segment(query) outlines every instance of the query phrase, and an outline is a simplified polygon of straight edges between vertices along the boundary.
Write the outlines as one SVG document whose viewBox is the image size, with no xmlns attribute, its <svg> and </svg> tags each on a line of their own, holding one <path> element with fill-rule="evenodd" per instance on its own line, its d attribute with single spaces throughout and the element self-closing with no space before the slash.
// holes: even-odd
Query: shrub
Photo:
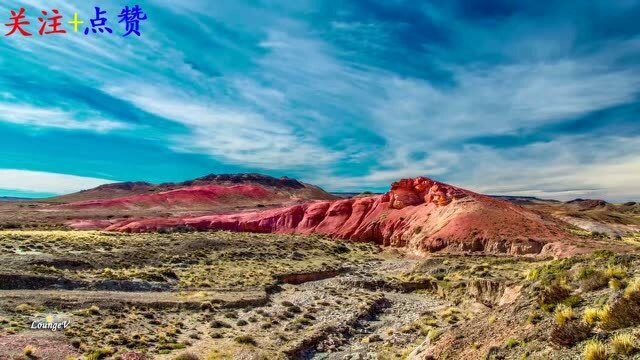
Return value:
<svg viewBox="0 0 640 360">
<path fill-rule="evenodd" d="M 537 268 L 534 269 L 526 270 L 525 275 L 526 280 L 531 281 L 535 281 L 539 279 L 541 271 Z"/>
<path fill-rule="evenodd" d="M 585 323 L 591 325 L 595 325 L 597 322 L 601 320 L 603 310 L 595 308 L 591 308 L 587 307 L 584 311 L 583 319 Z"/>
<path fill-rule="evenodd" d="M 254 338 L 248 335 L 242 335 L 240 336 L 239 336 L 234 339 L 237 343 L 241 344 L 252 345 L 254 346 L 258 344 L 257 343 Z"/>
<path fill-rule="evenodd" d="M 605 271 L 605 276 L 610 279 L 616 279 L 621 280 L 626 278 L 627 277 L 627 273 L 625 269 L 619 266 L 613 266 L 609 265 L 607 269 Z"/>
<path fill-rule="evenodd" d="M 569 320 L 575 319 L 576 316 L 574 311 L 572 308 L 565 305 L 560 305 L 556 310 L 554 316 L 556 323 L 557 324 L 561 326 L 566 324 Z"/>
<path fill-rule="evenodd" d="M 552 305 L 560 303 L 571 295 L 571 289 L 560 283 L 556 283 L 542 289 L 539 295 L 538 300 L 541 305 Z"/>
<path fill-rule="evenodd" d="M 237 319 L 238 317 L 237 313 L 233 312 L 228 312 L 224 314 L 224 317 L 230 319 Z"/>
<path fill-rule="evenodd" d="M 624 293 L 624 297 L 628 299 L 635 297 L 638 297 L 640 294 L 640 278 L 634 278 L 627 286 Z"/>
<path fill-rule="evenodd" d="M 633 353 L 636 348 L 634 336 L 629 333 L 621 333 L 615 335 L 611 340 L 610 344 L 612 349 L 615 354 L 622 355 L 629 355 Z"/>
<path fill-rule="evenodd" d="M 34 356 L 35 352 L 35 348 L 33 346 L 29 345 L 27 345 L 23 350 L 24 355 L 28 357 L 30 357 Z"/>
<path fill-rule="evenodd" d="M 509 339 L 508 339 L 505 345 L 505 346 L 507 349 L 511 349 L 516 347 L 520 345 L 521 343 L 520 341 L 516 339 L 511 338 Z"/>
<path fill-rule="evenodd" d="M 562 301 L 563 306 L 564 305 L 572 308 L 576 307 L 582 303 L 583 301 L 582 297 L 578 295 L 573 295 Z"/>
<path fill-rule="evenodd" d="M 428 336 L 429 341 L 433 343 L 434 342 L 439 338 L 441 334 L 440 331 L 436 330 L 437 329 L 433 329 L 429 331 Z"/>
<path fill-rule="evenodd" d="M 601 328 L 608 330 L 613 330 L 633 326 L 640 324 L 640 296 L 633 295 L 629 298 L 625 297 L 620 298 L 611 304 L 606 306 L 601 313 Z"/>
<path fill-rule="evenodd" d="M 28 304 L 20 304 L 15 307 L 15 311 L 19 313 L 27 313 L 33 310 L 31 306 Z"/>
<path fill-rule="evenodd" d="M 615 255 L 616 254 L 609 250 L 597 250 L 593 252 L 592 256 L 595 258 L 600 258 L 602 259 L 611 258 L 615 256 Z"/>
<path fill-rule="evenodd" d="M 569 321 L 562 325 L 555 325 L 552 330 L 550 336 L 550 341 L 557 345 L 569 347 L 588 338 L 591 332 L 591 328 L 587 325 L 581 322 L 573 320 L 574 321 Z"/>
<path fill-rule="evenodd" d="M 607 360 L 609 356 L 605 344 L 598 340 L 589 340 L 586 345 L 584 351 L 583 356 L 584 354 L 584 360 Z"/>
<path fill-rule="evenodd" d="M 603 272 L 599 271 L 595 271 L 588 273 L 588 275 L 579 276 L 580 280 L 580 287 L 585 291 L 593 291 L 601 289 L 608 285 L 609 279 Z"/>
<path fill-rule="evenodd" d="M 213 320 L 210 324 L 211 327 L 214 328 L 226 328 L 230 327 L 230 325 L 222 321 L 218 320 Z"/>
<path fill-rule="evenodd" d="M 597 272 L 596 270 L 591 267 L 581 267 L 576 275 L 577 280 L 584 280 L 593 277 Z"/>
<path fill-rule="evenodd" d="M 102 348 L 93 351 L 88 354 L 85 358 L 87 360 L 99 360 L 107 357 L 114 354 L 116 352 L 111 348 Z"/>
<path fill-rule="evenodd" d="M 527 321 L 530 324 L 536 324 L 541 320 L 543 319 L 542 315 L 535 311 L 532 311 L 529 315 Z"/>
<path fill-rule="evenodd" d="M 613 290 L 619 290 L 623 288 L 624 286 L 623 282 L 615 278 L 613 278 L 609 280 L 609 287 Z"/>
</svg>

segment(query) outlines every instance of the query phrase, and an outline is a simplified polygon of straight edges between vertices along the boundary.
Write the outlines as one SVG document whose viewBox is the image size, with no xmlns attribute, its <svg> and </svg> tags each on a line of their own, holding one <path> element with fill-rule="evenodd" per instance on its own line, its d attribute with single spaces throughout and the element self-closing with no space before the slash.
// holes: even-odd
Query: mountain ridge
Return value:
<svg viewBox="0 0 640 360">
<path fill-rule="evenodd" d="M 134 181 L 111 183 L 73 193 L 46 199 L 47 202 L 58 203 L 70 203 L 100 200 L 108 200 L 133 196 L 171 191 L 183 188 L 207 185 L 228 186 L 247 184 L 259 185 L 269 189 L 288 191 L 295 194 L 299 192 L 301 197 L 316 199 L 335 199 L 336 197 L 326 192 L 318 186 L 304 183 L 298 180 L 287 177 L 278 178 L 256 173 L 242 173 L 238 174 L 210 174 L 190 180 L 179 182 L 168 182 L 156 184 L 143 181 Z"/>
</svg>

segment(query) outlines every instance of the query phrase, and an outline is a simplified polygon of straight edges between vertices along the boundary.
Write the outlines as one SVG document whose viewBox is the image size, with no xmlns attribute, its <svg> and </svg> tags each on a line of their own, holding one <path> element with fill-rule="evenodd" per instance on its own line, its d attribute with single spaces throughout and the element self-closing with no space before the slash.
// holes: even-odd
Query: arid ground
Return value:
<svg viewBox="0 0 640 360">
<path fill-rule="evenodd" d="M 579 358 L 591 339 L 612 353 L 624 351 L 617 342 L 626 339 L 637 344 L 640 305 L 639 256 L 628 254 L 617 255 L 607 251 L 559 260 L 520 257 L 464 256 L 438 256 L 427 259 L 408 259 L 398 250 L 383 250 L 371 244 L 337 242 L 314 236 L 244 234 L 223 232 L 155 234 L 132 234 L 56 231 L 7 231 L 0 233 L 1 282 L 0 301 L 0 357 L 60 359 L 84 357 L 91 359 L 119 356 L 124 359 L 150 358 L 251 359 L 358 359 L 453 358 L 556 359 Z M 31 323 L 48 317 L 71 322 L 67 329 L 56 332 L 30 329 Z"/>
</svg>

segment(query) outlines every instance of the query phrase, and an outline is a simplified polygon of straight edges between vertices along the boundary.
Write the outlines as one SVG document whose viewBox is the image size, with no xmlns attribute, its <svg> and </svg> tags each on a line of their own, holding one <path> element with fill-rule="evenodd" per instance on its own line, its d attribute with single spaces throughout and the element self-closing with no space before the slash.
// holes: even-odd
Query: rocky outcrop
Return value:
<svg viewBox="0 0 640 360">
<path fill-rule="evenodd" d="M 578 241 L 562 229 L 563 224 L 556 220 L 513 204 L 422 177 L 414 179 L 405 179 L 393 184 L 390 191 L 384 195 L 329 201 L 320 201 L 258 212 L 194 217 L 128 220 L 109 226 L 106 230 L 126 232 L 149 232 L 185 227 L 197 230 L 222 230 L 242 232 L 275 233 L 321 234 L 352 241 L 371 242 L 386 246 L 407 247 L 410 251 L 419 255 L 438 251 L 454 253 L 466 253 L 471 252 L 517 254 L 540 254 L 549 249 L 555 255 L 562 255 L 562 251 L 574 254 L 578 249 L 573 242 Z"/>
</svg>

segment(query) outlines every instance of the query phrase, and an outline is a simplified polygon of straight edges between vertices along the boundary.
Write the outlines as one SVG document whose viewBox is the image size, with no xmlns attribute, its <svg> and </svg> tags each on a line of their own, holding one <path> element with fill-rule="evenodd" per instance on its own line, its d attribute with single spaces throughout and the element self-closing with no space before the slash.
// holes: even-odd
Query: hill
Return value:
<svg viewBox="0 0 640 360">
<path fill-rule="evenodd" d="M 536 199 L 528 201 L 524 201 L 520 198 L 514 197 L 501 197 L 504 199 L 522 206 L 528 209 L 545 213 L 556 218 L 576 226 L 586 231 L 611 237 L 625 237 L 632 236 L 640 231 L 640 204 L 636 202 L 629 202 L 622 204 L 615 204 L 596 199 L 577 199 L 565 202 Z"/>
<path fill-rule="evenodd" d="M 75 193 L 47 199 L 48 202 L 57 203 L 71 203 L 100 200 L 107 200 L 130 197 L 138 195 L 150 195 L 188 188 L 208 186 L 229 187 L 237 185 L 253 185 L 262 187 L 269 191 L 281 194 L 304 199 L 318 199 L 323 200 L 334 199 L 335 197 L 316 186 L 304 183 L 287 177 L 277 178 L 260 174 L 252 173 L 248 174 L 213 174 L 187 181 L 174 183 L 153 184 L 146 182 L 127 182 L 108 184 Z M 100 203 L 96 201 L 96 206 Z"/>
<path fill-rule="evenodd" d="M 412 252 L 419 255 L 439 251 L 454 253 L 477 252 L 484 253 L 565 255 L 585 251 L 583 242 L 565 230 L 569 225 L 550 216 L 520 206 L 426 178 L 403 179 L 393 184 L 390 191 L 383 195 L 327 201 L 319 201 L 274 209 L 233 214 L 221 214 L 192 217 L 181 217 L 146 219 L 131 219 L 111 225 L 106 230 L 129 232 L 152 232 L 184 227 L 200 230 L 221 230 L 268 233 L 322 234 L 351 241 L 372 242 L 387 246 L 406 247 Z"/>
<path fill-rule="evenodd" d="M 0 201 L 0 228 L 57 228 L 71 225 L 75 228 L 90 229 L 98 229 L 127 218 L 171 217 L 178 216 L 194 216 L 202 214 L 231 213 L 241 211 L 287 206 L 315 200 L 331 200 L 337 198 L 318 187 L 285 177 L 279 178 L 258 174 L 214 174 L 183 182 L 156 184 L 145 182 L 126 182 L 102 185 L 95 188 L 53 198 L 27 201 Z"/>
</svg>

